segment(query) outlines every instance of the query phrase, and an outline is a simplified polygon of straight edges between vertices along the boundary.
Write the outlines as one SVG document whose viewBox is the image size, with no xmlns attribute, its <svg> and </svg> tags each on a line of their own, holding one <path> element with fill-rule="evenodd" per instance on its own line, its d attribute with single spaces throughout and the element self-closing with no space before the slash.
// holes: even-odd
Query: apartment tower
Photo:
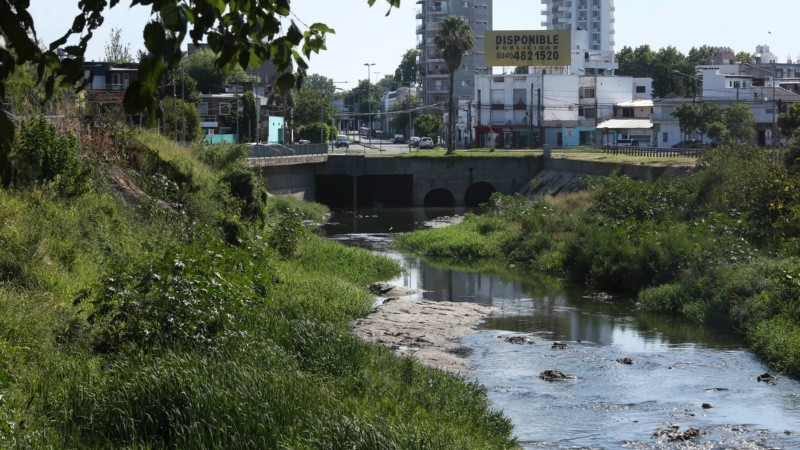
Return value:
<svg viewBox="0 0 800 450">
<path fill-rule="evenodd" d="M 587 42 L 583 43 L 582 47 L 599 59 L 614 61 L 614 0 L 541 0 L 544 7 L 543 14 L 545 18 L 542 24 L 547 30 L 567 30 L 571 31 L 584 30 Z M 577 44 L 573 43 L 573 48 Z"/>
<path fill-rule="evenodd" d="M 418 81 L 421 87 L 422 103 L 427 106 L 441 104 L 444 109 L 448 100 L 449 76 L 445 62 L 435 47 L 434 37 L 439 30 L 438 23 L 450 16 L 458 16 L 465 20 L 472 30 L 475 40 L 472 54 L 464 55 L 461 66 L 456 73 L 454 79 L 454 95 L 456 100 L 472 100 L 474 89 L 474 70 L 484 71 L 484 39 L 486 31 L 492 30 L 492 0 L 418 0 L 416 13 L 417 25 L 417 48 L 421 53 L 418 59 Z"/>
</svg>

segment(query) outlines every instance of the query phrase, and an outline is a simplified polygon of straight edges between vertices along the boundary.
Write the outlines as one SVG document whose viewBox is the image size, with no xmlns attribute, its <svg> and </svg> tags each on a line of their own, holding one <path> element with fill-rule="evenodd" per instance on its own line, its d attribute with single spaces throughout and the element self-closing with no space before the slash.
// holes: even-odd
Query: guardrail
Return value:
<svg viewBox="0 0 800 450">
<path fill-rule="evenodd" d="M 249 158 L 281 158 L 299 156 L 324 155 L 328 153 L 329 144 L 307 144 L 286 146 L 278 144 L 257 144 L 251 146 L 251 150 Z"/>
</svg>

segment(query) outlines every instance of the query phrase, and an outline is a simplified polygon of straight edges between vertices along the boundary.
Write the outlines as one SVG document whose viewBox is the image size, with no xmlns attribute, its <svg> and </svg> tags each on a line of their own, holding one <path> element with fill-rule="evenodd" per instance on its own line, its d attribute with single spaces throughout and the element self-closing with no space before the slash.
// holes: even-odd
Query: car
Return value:
<svg viewBox="0 0 800 450">
<path fill-rule="evenodd" d="M 638 140 L 634 139 L 618 139 L 616 142 L 616 146 L 619 147 L 639 147 L 639 143 Z"/>
<path fill-rule="evenodd" d="M 348 139 L 346 135 L 338 135 L 335 142 L 335 148 L 344 147 L 349 149 L 349 143 Z"/>
<path fill-rule="evenodd" d="M 418 147 L 419 145 L 420 138 L 416 136 L 412 136 L 411 138 L 410 136 L 408 143 L 409 147 Z"/>
<path fill-rule="evenodd" d="M 672 148 L 701 148 L 702 144 L 700 140 L 696 139 L 689 139 L 691 140 L 686 140 L 682 141 L 677 144 L 673 145 Z"/>
<path fill-rule="evenodd" d="M 402 134 L 395 134 L 393 139 L 393 143 L 398 144 L 402 144 L 406 142 L 405 136 Z"/>
<path fill-rule="evenodd" d="M 300 139 L 298 142 L 299 145 L 303 145 L 310 144 L 311 141 L 306 139 Z"/>
<path fill-rule="evenodd" d="M 418 145 L 419 149 L 433 149 L 434 146 L 433 141 L 431 137 L 422 137 L 419 142 Z"/>
</svg>

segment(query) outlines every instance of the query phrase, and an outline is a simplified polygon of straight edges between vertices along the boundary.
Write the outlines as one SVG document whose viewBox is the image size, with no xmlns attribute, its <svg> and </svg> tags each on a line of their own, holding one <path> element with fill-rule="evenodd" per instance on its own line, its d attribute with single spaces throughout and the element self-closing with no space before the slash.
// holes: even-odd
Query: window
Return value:
<svg viewBox="0 0 800 450">
<path fill-rule="evenodd" d="M 594 107 L 579 107 L 579 116 L 581 116 L 587 119 L 591 119 L 596 118 L 596 114 L 595 109 Z"/>
<path fill-rule="evenodd" d="M 518 110 L 522 110 L 526 109 L 527 105 L 526 99 L 527 97 L 527 89 L 513 89 L 513 101 L 514 109 Z"/>
<path fill-rule="evenodd" d="M 583 89 L 583 98 L 594 98 L 595 96 L 595 88 L 591 87 L 587 87 Z"/>
<path fill-rule="evenodd" d="M 208 115 L 208 103 L 206 102 L 200 102 L 198 105 L 198 111 L 199 115 L 204 116 Z"/>
<path fill-rule="evenodd" d="M 231 111 L 230 110 L 230 103 L 220 103 L 219 106 L 219 115 L 221 115 L 225 116 L 230 115 Z"/>
<path fill-rule="evenodd" d="M 636 93 L 646 93 L 646 86 L 636 86 Z"/>
<path fill-rule="evenodd" d="M 625 118 L 633 118 L 634 116 L 634 109 L 632 108 L 623 108 L 622 111 L 622 117 Z"/>
<path fill-rule="evenodd" d="M 667 142 L 669 141 L 668 133 L 667 132 L 663 132 L 665 133 L 662 133 L 662 142 L 666 143 Z"/>
</svg>

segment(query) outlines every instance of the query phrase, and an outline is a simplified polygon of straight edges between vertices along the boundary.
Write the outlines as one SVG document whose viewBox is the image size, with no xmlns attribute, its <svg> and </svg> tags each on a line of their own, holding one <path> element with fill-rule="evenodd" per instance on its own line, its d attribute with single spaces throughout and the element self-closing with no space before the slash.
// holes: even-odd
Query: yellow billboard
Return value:
<svg viewBox="0 0 800 450">
<path fill-rule="evenodd" d="M 570 65 L 571 41 L 571 31 L 558 31 L 538 30 L 534 31 L 502 30 L 486 31 L 485 40 L 485 66 L 563 66 Z"/>
</svg>

